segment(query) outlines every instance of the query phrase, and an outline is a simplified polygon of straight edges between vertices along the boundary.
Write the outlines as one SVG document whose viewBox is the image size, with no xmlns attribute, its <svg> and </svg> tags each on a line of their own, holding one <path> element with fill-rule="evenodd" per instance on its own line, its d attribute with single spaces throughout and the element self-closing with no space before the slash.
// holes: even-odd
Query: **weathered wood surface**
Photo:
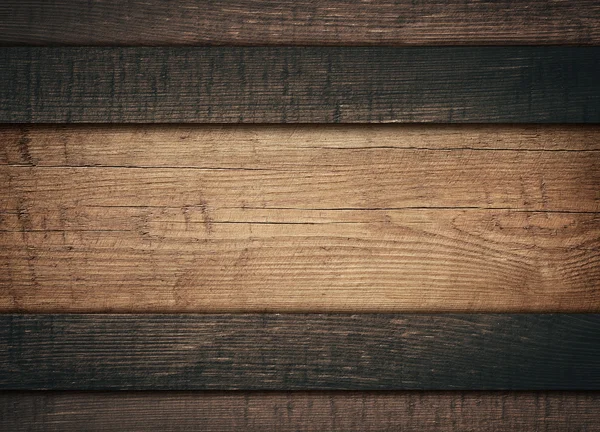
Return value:
<svg viewBox="0 0 600 432">
<path fill-rule="evenodd" d="M 245 431 L 318 432 L 338 430 L 349 431 L 373 431 L 394 430 L 428 432 L 470 431 L 487 432 L 543 431 L 550 432 L 579 431 L 600 431 L 600 395 L 595 392 L 312 392 L 90 392 L 0 392 L 0 428 L 13 432 L 74 432 L 87 431 L 120 432 L 124 430 L 135 430 L 168 432 L 198 430 L 213 432 Z"/>
<path fill-rule="evenodd" d="M 343 0 L 326 0 L 232 1 L 180 0 L 176 2 L 157 0 L 52 0 L 3 0 L 0 4 L 0 44 L 7 45 L 198 45 L 214 44 L 233 45 L 492 45 L 522 44 L 531 45 L 555 44 L 600 45 L 600 4 L 594 0 L 561 1 L 543 0 L 527 0 L 516 2 L 508 0 L 459 1 L 455 0 L 377 0 L 366 2 Z"/>
<path fill-rule="evenodd" d="M 482 123 L 577 123 L 600 122 L 600 47 L 328 47 L 127 48 L 22 48 L 0 48 L 0 123 L 182 123 L 383 123 L 387 122 Z"/>
<path fill-rule="evenodd" d="M 4 312 L 376 312 L 596 312 L 600 310 L 598 252 L 600 241 L 600 187 L 599 126 L 390 126 L 365 127 L 197 126 L 71 126 L 5 127 L 0 130 L 0 177 L 0 309 Z"/>
<path fill-rule="evenodd" d="M 310 390 L 323 389 L 346 390 L 451 390 L 600 390 L 600 315 L 588 314 L 459 315 L 445 314 L 422 315 L 400 314 L 321 315 L 317 314 L 143 315 L 0 315 L 0 389 L 111 390 L 123 389 L 154 390 Z"/>
</svg>

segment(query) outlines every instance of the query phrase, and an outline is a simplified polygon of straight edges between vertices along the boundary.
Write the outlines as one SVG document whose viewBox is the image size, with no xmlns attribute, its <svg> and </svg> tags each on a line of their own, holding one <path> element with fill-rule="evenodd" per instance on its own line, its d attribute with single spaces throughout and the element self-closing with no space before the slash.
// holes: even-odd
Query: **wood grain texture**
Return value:
<svg viewBox="0 0 600 432">
<path fill-rule="evenodd" d="M 495 47 L 347 48 L 319 47 L 267 48 L 1 48 L 0 56 L 0 123 L 181 123 L 367 123 L 404 122 L 583 123 L 600 121 L 600 47 Z"/>
<path fill-rule="evenodd" d="M 31 390 L 51 389 L 62 390 L 314 390 L 322 389 L 343 390 L 461 390 L 600 390 L 600 315 L 589 314 L 561 315 L 510 314 L 359 315 L 279 314 L 183 315 L 100 315 L 0 315 L 0 389 Z"/>
<path fill-rule="evenodd" d="M 573 44 L 600 44 L 600 4 L 594 0 L 561 1 L 541 0 L 512 1 L 402 0 L 377 0 L 366 2 L 343 0 L 280 0 L 276 2 L 261 0 L 223 0 L 219 1 L 187 0 L 168 2 L 157 0 L 97 0 L 92 2 L 84 0 L 24 1 L 4 0 L 0 5 L 0 44 L 9 45 L 201 45 L 211 44 L 228 45 L 438 45 Z"/>
<path fill-rule="evenodd" d="M 4 152 L 0 152 L 0 264 L 0 310 L 4 312 L 407 312 L 598 312 L 600 224 L 600 126 L 360 126 L 332 126 L 69 126 L 3 127 L 0 132 Z"/>
<path fill-rule="evenodd" d="M 545 431 L 550 432 L 600 431 L 600 395 L 595 392 L 312 392 L 89 392 L 2 392 L 0 396 L 0 428 L 14 432 L 54 432 L 89 431 L 120 432 L 124 430 L 135 430 L 168 432 L 198 430 L 213 432 L 247 431 L 316 432 L 339 430 L 364 432 L 396 430 L 420 432 L 476 431 L 483 432 Z"/>
<path fill-rule="evenodd" d="M 211 166 L 223 168 L 239 167 L 262 168 L 283 163 L 283 157 L 293 160 L 302 152 L 344 149 L 355 151 L 370 149 L 374 152 L 379 149 L 448 150 L 525 150 L 541 152 L 552 151 L 600 151 L 600 125 L 534 125 L 441 124 L 283 125 L 127 125 L 113 124 L 108 125 L 0 125 L 0 164 L 51 166 L 81 166 L 194 167 Z"/>
</svg>

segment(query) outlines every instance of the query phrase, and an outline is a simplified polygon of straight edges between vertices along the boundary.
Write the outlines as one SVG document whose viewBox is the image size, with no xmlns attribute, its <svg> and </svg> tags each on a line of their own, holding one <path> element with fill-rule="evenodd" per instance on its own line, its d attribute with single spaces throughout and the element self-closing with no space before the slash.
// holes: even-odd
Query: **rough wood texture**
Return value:
<svg viewBox="0 0 600 432">
<path fill-rule="evenodd" d="M 589 314 L 459 315 L 445 314 L 423 315 L 399 314 L 377 315 L 260 314 L 202 315 L 100 315 L 0 315 L 0 389 L 31 390 L 49 389 L 60 390 L 303 390 L 331 389 L 336 390 L 451 390 L 600 390 L 600 315 Z"/>
<path fill-rule="evenodd" d="M 280 0 L 276 2 L 261 0 L 222 0 L 218 1 L 188 0 L 169 2 L 158 0 L 52 0 L 3 0 L 0 4 L 0 44 L 11 45 L 198 45 L 214 44 L 233 45 L 361 45 L 369 44 L 402 45 L 426 45 L 585 44 L 600 44 L 600 4 L 595 0 L 560 1 L 544 0 L 509 1 L 505 0 L 460 1 L 456 0 L 377 0 L 365 2 L 346 0 Z"/>
<path fill-rule="evenodd" d="M 573 123 L 600 122 L 600 47 L 503 47 L 355 48 L 255 48 L 1 48 L 0 56 L 0 122 L 36 123 L 154 123 L 202 122 L 209 123 L 299 123 L 464 122 Z"/>
<path fill-rule="evenodd" d="M 320 312 L 480 311 L 514 312 L 551 311 L 592 312 L 600 310 L 598 250 L 600 242 L 600 159 L 598 155 L 600 127 L 528 126 L 398 126 L 349 127 L 93 126 L 9 128 L 1 128 L 0 191 L 0 310 L 7 312 Z"/>
<path fill-rule="evenodd" d="M 349 312 L 461 311 L 466 312 L 600 312 L 600 271 L 598 251 L 600 244 L 600 126 L 390 126 L 364 127 L 264 126 L 73 126 L 5 127 L 0 130 L 0 177 L 0 310 L 4 312 Z"/>
<path fill-rule="evenodd" d="M 236 392 L 122 392 L 115 393 L 48 392 L 0 392 L 0 429 L 15 432 L 77 432 L 84 431 L 121 432 L 125 430 L 135 430 L 169 432 L 199 430 L 210 432 L 253 431 L 310 432 L 337 431 L 384 431 L 439 432 L 462 431 L 493 432 L 538 431 L 553 432 L 600 431 L 600 395 L 596 392 L 383 392 L 290 392 L 286 393 Z"/>
</svg>

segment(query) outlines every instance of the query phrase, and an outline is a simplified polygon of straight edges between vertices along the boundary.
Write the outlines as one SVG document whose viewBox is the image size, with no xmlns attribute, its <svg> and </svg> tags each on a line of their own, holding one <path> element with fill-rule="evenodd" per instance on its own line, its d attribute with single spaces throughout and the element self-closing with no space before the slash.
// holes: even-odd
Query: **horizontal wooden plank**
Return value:
<svg viewBox="0 0 600 432">
<path fill-rule="evenodd" d="M 560 2 L 548 0 L 529 0 L 514 2 L 507 0 L 460 1 L 454 0 L 419 1 L 411 0 L 377 0 L 366 2 L 355 2 L 344 0 L 280 0 L 275 3 L 263 0 L 232 1 L 180 0 L 176 3 L 157 0 L 97 0 L 92 2 L 85 0 L 29 1 L 4 0 L 0 5 L 0 44 L 75 45 L 204 45 L 208 44 L 259 45 L 347 45 L 382 44 L 386 45 L 569 44 L 600 44 L 600 7 L 597 1 Z"/>
<path fill-rule="evenodd" d="M 3 269 L 0 281 L 0 310 L 4 312 L 314 312 L 487 311 L 546 312 L 553 311 L 600 312 L 600 271 L 598 252 L 600 244 L 600 214 L 585 214 L 467 210 L 417 209 L 394 211 L 207 210 L 202 207 L 166 208 L 106 207 L 65 208 L 57 213 L 3 214 L 0 236 L 0 260 Z M 28 223 L 41 225 L 38 229 L 26 227 Z"/>
<path fill-rule="evenodd" d="M 0 392 L 0 428 L 14 432 L 70 432 L 89 431 L 120 432 L 124 430 L 165 431 L 180 431 L 199 430 L 215 432 L 245 431 L 318 432 L 329 430 L 360 431 L 401 430 L 434 432 L 467 431 L 511 432 L 518 430 L 555 432 L 572 431 L 600 431 L 600 395 L 595 392 L 412 392 L 117 392 Z"/>
<path fill-rule="evenodd" d="M 202 122 L 207 123 L 315 123 L 454 122 L 583 123 L 600 121 L 600 47 L 413 47 L 407 48 L 365 47 L 109 48 L 17 48 L 0 48 L 0 122 L 33 123 L 154 123 Z"/>
<path fill-rule="evenodd" d="M 156 390 L 302 390 L 330 389 L 341 390 L 461 389 L 470 390 L 600 390 L 600 314 L 559 315 L 506 315 L 443 315 L 368 315 L 287 315 L 269 314 L 247 315 L 101 315 L 0 315 L 0 389 L 113 390 L 121 389 Z"/>
<path fill-rule="evenodd" d="M 1 129 L 0 190 L 0 310 L 6 312 L 371 312 L 600 312 L 598 250 L 600 246 L 600 168 L 598 126 L 480 126 L 384 125 L 364 127 L 315 126 L 76 126 L 5 127 Z"/>
<path fill-rule="evenodd" d="M 370 150 L 370 155 L 387 148 L 392 155 L 394 149 L 433 150 L 507 150 L 552 151 L 585 151 L 594 152 L 600 150 L 600 125 L 534 125 L 440 124 L 300 125 L 126 125 L 0 125 L 0 140 L 3 150 L 0 154 L 0 164 L 51 166 L 174 167 L 255 168 L 286 168 L 303 164 L 309 168 L 330 153 L 338 159 L 343 150 L 360 155 L 362 150 Z M 314 158 L 312 164 L 300 159 L 304 154 Z M 588 153 L 590 159 L 597 159 L 597 153 Z M 367 163 L 370 157 L 365 157 L 360 164 Z M 333 160 L 329 156 L 327 163 L 332 164 Z"/>
<path fill-rule="evenodd" d="M 392 209 L 436 207 L 546 211 L 595 212 L 600 211 L 600 158 L 597 152 L 539 152 L 458 150 L 445 152 L 426 151 L 411 149 L 324 149 L 285 151 L 270 163 L 259 155 L 256 162 L 240 157 L 240 166 L 231 158 L 227 165 L 176 167 L 80 166 L 0 166 L 1 173 L 6 181 L 0 184 L 0 199 L 5 210 L 18 210 L 29 204 L 35 209 L 45 205 L 48 209 L 68 206 L 149 206 L 281 209 Z"/>
</svg>

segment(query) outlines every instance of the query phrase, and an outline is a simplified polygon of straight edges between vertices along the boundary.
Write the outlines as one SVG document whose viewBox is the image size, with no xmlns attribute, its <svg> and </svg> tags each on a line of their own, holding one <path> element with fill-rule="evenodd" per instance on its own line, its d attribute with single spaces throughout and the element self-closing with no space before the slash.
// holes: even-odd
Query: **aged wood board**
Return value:
<svg viewBox="0 0 600 432">
<path fill-rule="evenodd" d="M 600 47 L 249 47 L 101 48 L 96 47 L 36 48 L 26 47 L 0 48 L 0 123 L 375 123 L 398 122 L 457 123 L 590 123 L 600 122 Z"/>
<path fill-rule="evenodd" d="M 222 0 L 218 1 L 188 0 L 169 2 L 158 0 L 55 0 L 51 1 L 37 0 L 3 0 L 0 4 L 0 45 L 75 45 L 136 46 L 143 45 L 166 46 L 189 45 L 492 45 L 600 45 L 600 4 L 594 0 L 561 1 L 543 0 L 487 0 L 469 1 L 447 0 L 376 0 L 365 2 L 346 0 L 280 0 L 276 2 L 261 0 Z"/>
<path fill-rule="evenodd" d="M 558 432 L 571 431 L 600 431 L 600 395 L 595 392 L 332 392 L 70 392 L 0 392 L 0 428 L 14 432 L 74 432 L 87 431 L 120 432 L 124 430 L 138 430 L 164 432 L 199 430 L 213 432 L 247 431 L 260 432 L 271 430 L 286 432 L 320 432 L 328 430 L 366 431 L 398 430 L 435 432 L 466 431 L 493 432 L 536 431 Z"/>
<path fill-rule="evenodd" d="M 117 312 L 121 313 L 246 312 L 600 312 L 598 251 L 600 244 L 600 130 L 599 126 L 365 125 L 330 126 L 80 125 L 76 126 L 7 126 L 0 129 L 0 204 L 0 310 L 4 312 Z"/>
<path fill-rule="evenodd" d="M 49 390 L 379 390 L 600 390 L 600 314 L 252 314 L 70 315 L 0 315 L 0 390 Z"/>
</svg>

